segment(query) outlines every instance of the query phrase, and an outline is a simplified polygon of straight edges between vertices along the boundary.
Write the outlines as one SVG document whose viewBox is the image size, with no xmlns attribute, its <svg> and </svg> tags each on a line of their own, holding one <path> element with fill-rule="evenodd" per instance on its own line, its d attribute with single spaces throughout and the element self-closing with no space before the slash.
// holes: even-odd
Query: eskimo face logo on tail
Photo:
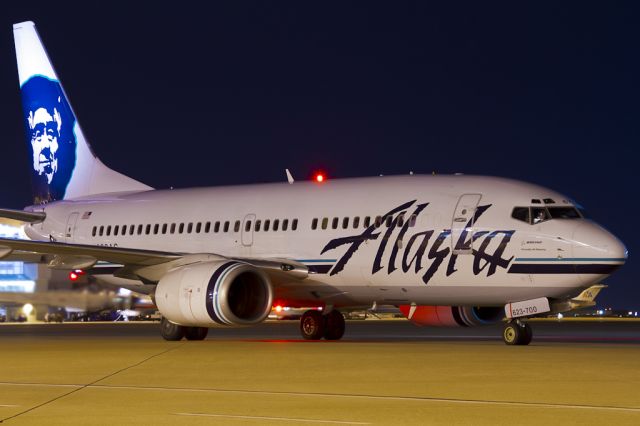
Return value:
<svg viewBox="0 0 640 426">
<path fill-rule="evenodd" d="M 75 117 L 70 108 L 59 83 L 42 76 L 32 76 L 21 88 L 23 110 L 28 144 L 31 148 L 32 183 L 35 203 L 41 203 L 63 199 L 68 184 L 75 164 L 75 158 L 76 138 L 74 133 Z"/>
</svg>

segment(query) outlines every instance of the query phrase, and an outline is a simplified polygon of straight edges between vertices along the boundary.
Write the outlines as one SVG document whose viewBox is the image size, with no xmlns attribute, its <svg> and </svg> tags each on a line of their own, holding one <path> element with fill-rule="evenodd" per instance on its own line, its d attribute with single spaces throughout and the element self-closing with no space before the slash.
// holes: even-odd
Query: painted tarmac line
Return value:
<svg viewBox="0 0 640 426">
<path fill-rule="evenodd" d="M 18 405 L 6 404 L 0 404 L 0 408 L 1 407 L 5 408 L 18 407 Z"/>
<path fill-rule="evenodd" d="M 298 418 L 276 417 L 257 416 L 235 415 L 212 414 L 202 413 L 173 413 L 174 415 L 185 416 L 189 416 L 210 417 L 251 420 L 280 421 L 302 422 L 311 423 L 333 424 L 354 425 L 369 425 L 372 423 L 362 422 L 342 421 L 326 420 L 310 419 Z"/>
<path fill-rule="evenodd" d="M 532 407 L 543 408 L 597 410 L 629 412 L 640 413 L 640 407 L 627 407 L 605 406 L 582 404 L 574 404 L 510 401 L 470 399 L 443 398 L 412 396 L 392 396 L 357 394 L 342 394 L 298 392 L 227 389 L 197 388 L 147 386 L 119 385 L 107 385 L 93 384 L 89 385 L 67 384 L 0 382 L 0 386 L 17 386 L 83 388 L 88 389 L 96 389 L 150 391 L 173 392 L 216 393 L 226 394 L 259 395 L 295 397 L 333 398 L 394 401 L 462 404 L 475 405 Z"/>
</svg>

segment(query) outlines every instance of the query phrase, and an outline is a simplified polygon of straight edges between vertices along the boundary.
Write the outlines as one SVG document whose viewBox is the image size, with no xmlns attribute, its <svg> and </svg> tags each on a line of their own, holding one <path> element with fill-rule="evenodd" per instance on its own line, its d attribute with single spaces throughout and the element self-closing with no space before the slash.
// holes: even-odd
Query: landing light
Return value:
<svg viewBox="0 0 640 426">
<path fill-rule="evenodd" d="M 280 312 L 284 309 L 283 308 L 281 305 L 277 305 L 275 308 L 275 311 L 279 313 Z"/>
</svg>

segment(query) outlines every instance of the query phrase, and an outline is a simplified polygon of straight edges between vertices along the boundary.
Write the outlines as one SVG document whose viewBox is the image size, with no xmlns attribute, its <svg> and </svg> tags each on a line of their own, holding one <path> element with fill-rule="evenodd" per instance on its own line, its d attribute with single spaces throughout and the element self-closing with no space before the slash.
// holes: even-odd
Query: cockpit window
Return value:
<svg viewBox="0 0 640 426">
<path fill-rule="evenodd" d="M 538 207 L 533 207 L 532 210 L 532 223 L 535 224 L 540 223 L 549 219 L 550 219 L 550 217 L 548 213 L 546 208 Z"/>
<path fill-rule="evenodd" d="M 568 207 L 549 207 L 548 210 L 552 218 L 565 219 L 572 219 L 581 218 L 580 214 L 576 208 L 567 206 Z"/>
<path fill-rule="evenodd" d="M 530 220 L 529 207 L 515 207 L 512 212 L 512 218 L 529 223 L 530 223 Z"/>
<path fill-rule="evenodd" d="M 582 218 L 583 216 L 576 207 L 571 206 L 559 207 L 544 207 L 535 206 L 531 207 L 514 207 L 512 213 L 512 218 L 531 224 L 537 224 L 552 219 L 575 219 Z"/>
</svg>

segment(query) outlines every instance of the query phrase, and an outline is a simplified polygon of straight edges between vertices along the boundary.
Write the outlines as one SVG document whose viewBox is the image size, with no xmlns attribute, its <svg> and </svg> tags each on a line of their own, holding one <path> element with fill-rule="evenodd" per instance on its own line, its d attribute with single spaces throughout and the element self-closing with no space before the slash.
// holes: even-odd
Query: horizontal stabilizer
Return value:
<svg viewBox="0 0 640 426">
<path fill-rule="evenodd" d="M 8 219 L 20 222 L 33 223 L 39 223 L 44 221 L 46 217 L 46 213 L 42 212 L 32 212 L 20 210 L 6 209 L 0 209 L 0 218 Z"/>
</svg>

